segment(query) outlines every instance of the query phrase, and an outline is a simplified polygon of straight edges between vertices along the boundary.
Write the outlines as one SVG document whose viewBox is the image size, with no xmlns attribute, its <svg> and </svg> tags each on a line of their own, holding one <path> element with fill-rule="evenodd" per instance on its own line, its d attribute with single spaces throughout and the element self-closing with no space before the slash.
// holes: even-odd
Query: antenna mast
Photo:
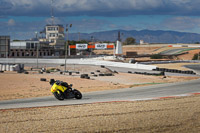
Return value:
<svg viewBox="0 0 200 133">
<path fill-rule="evenodd" d="M 54 25 L 54 15 L 53 4 L 53 0 L 51 0 L 51 15 L 52 25 Z"/>
</svg>

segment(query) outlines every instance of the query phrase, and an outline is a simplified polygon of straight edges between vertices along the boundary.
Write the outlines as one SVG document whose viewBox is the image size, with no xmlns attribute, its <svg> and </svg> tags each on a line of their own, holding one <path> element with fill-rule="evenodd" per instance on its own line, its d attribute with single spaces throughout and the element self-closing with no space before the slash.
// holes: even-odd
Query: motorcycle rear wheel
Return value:
<svg viewBox="0 0 200 133">
<path fill-rule="evenodd" d="M 81 92 L 75 89 L 74 90 L 74 94 L 76 99 L 81 99 L 82 97 L 82 96 Z"/>
<path fill-rule="evenodd" d="M 59 91 L 53 93 L 56 99 L 60 100 L 64 100 L 64 96 L 62 92 L 61 91 L 57 92 Z"/>
</svg>

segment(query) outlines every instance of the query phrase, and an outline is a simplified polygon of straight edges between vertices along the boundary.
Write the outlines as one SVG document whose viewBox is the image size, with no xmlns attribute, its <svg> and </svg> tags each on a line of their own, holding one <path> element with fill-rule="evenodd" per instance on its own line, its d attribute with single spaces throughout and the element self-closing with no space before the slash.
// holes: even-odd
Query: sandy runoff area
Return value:
<svg viewBox="0 0 200 133">
<path fill-rule="evenodd" d="M 40 132 L 57 133 L 64 132 L 68 133 L 79 132 L 105 132 L 138 133 L 156 132 L 169 133 L 196 133 L 200 132 L 200 95 L 189 97 L 173 98 L 167 99 L 146 101 L 128 102 L 114 102 L 108 103 L 88 104 L 84 105 L 62 106 L 35 108 L 14 109 L 8 110 L 0 110 L 0 133 L 27 132 Z"/>
<path fill-rule="evenodd" d="M 84 93 L 85 92 L 107 90 L 124 88 L 128 88 L 140 86 L 151 85 L 164 83 L 177 82 L 195 79 L 198 77 L 186 77 L 168 76 L 164 79 L 163 76 L 151 76 L 134 74 L 122 73 L 114 74 L 114 76 L 105 76 L 99 77 L 101 76 L 95 77 L 91 75 L 90 74 L 90 79 L 84 79 L 80 78 L 80 74 L 74 74 L 71 76 L 67 74 L 65 75 L 60 75 L 59 73 L 43 74 L 34 73 L 26 74 L 21 74 L 14 72 L 3 72 L 5 73 L 0 73 L 0 92 L 1 90 L 0 96 L 0 100 L 19 99 L 24 98 L 37 97 L 48 96 L 52 95 L 51 91 L 50 90 L 51 87 L 48 81 L 52 78 L 59 80 L 68 82 L 69 84 L 73 84 L 73 87 L 79 90 Z M 39 80 L 42 78 L 46 78 L 48 82 L 43 82 Z"/>
<path fill-rule="evenodd" d="M 114 132 L 131 133 L 135 132 L 139 133 L 156 132 L 164 132 L 168 133 L 177 132 L 187 133 L 192 132 L 196 133 L 200 131 L 200 98 L 199 94 L 194 96 L 145 101 L 125 102 L 116 102 L 102 103 L 67 106 L 59 106 L 35 108 L 12 109 L 0 110 L 0 133 L 21 132 L 48 132 L 52 133 L 63 132 L 69 133 L 76 132 Z M 148 76 L 124 73 L 119 73 L 111 77 L 91 77 L 91 79 L 80 79 L 80 75 L 75 75 L 71 76 L 67 75 L 61 75 L 57 73 L 47 74 L 29 73 L 31 74 L 21 74 L 10 72 L 0 73 L 0 81 L 1 89 L 0 100 L 34 97 L 45 96 L 52 95 L 50 91 L 50 86 L 48 82 L 41 82 L 39 78 L 45 78 L 48 80 L 53 78 L 73 83 L 75 88 L 79 89 L 82 92 L 113 89 L 132 87 L 170 82 L 176 82 L 197 79 L 194 77 L 176 77 L 176 76 L 164 78 L 161 76 Z M 88 73 L 90 71 L 84 71 Z"/>
</svg>

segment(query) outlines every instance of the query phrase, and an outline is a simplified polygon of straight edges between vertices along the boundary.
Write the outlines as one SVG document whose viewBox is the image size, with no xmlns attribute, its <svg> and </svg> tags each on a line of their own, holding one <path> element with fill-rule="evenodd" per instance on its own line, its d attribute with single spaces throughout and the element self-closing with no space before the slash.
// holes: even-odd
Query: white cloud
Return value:
<svg viewBox="0 0 200 133">
<path fill-rule="evenodd" d="M 166 20 L 162 23 L 162 25 L 169 29 L 176 30 L 191 30 L 196 28 L 200 28 L 200 18 L 190 17 L 184 17 L 178 16 L 180 17 L 176 17 L 170 18 Z"/>
<path fill-rule="evenodd" d="M 11 19 L 9 19 L 7 24 L 9 25 L 7 26 L 14 26 L 15 24 L 15 20 Z"/>
<path fill-rule="evenodd" d="M 158 15 L 162 14 L 163 15 L 200 15 L 200 7 L 199 9 L 200 1 L 198 0 L 54 0 L 54 2 L 55 12 L 61 16 L 75 16 L 79 15 L 104 16 L 120 16 L 137 14 L 142 15 L 140 14 Z M 1 8 L 0 9 L 0 15 L 16 15 L 21 16 L 25 15 L 29 16 L 33 15 L 44 16 L 50 15 L 49 14 L 51 6 L 51 0 L 1 0 L 0 3 L 0 7 L 6 7 L 6 11 Z"/>
</svg>

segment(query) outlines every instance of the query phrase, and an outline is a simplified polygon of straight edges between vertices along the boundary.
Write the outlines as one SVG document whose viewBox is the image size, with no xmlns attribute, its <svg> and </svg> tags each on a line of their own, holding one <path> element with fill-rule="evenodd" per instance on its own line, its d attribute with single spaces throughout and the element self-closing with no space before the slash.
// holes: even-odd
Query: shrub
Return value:
<svg viewBox="0 0 200 133">
<path fill-rule="evenodd" d="M 154 54 L 153 56 L 152 54 L 150 58 L 153 59 L 162 59 L 162 55 L 158 54 Z"/>
<path fill-rule="evenodd" d="M 198 60 L 198 56 L 200 56 L 198 54 L 194 54 L 193 58 L 191 59 L 194 60 Z"/>
</svg>

